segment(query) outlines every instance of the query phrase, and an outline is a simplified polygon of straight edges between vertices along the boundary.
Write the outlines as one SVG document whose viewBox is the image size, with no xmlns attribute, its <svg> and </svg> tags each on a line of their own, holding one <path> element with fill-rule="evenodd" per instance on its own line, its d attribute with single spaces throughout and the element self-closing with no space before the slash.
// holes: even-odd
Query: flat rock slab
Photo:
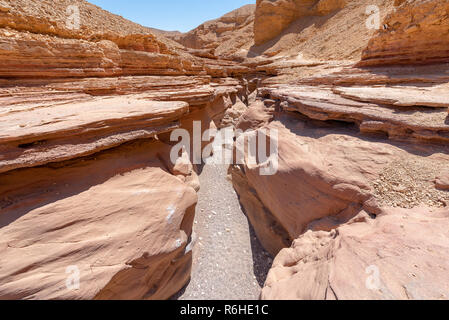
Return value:
<svg viewBox="0 0 449 320">
<path fill-rule="evenodd" d="M 86 102 L 52 106 L 41 108 L 33 108 L 29 110 L 11 111 L 7 114 L 3 114 L 0 118 L 0 143 L 32 141 L 38 139 L 45 139 L 94 131 L 111 130 L 128 125 L 144 123 L 148 126 L 165 123 L 178 119 L 188 112 L 188 104 L 184 102 L 158 102 L 145 100 L 130 96 L 131 97 L 119 97 L 101 98 Z"/>
<path fill-rule="evenodd" d="M 179 123 L 174 123 L 169 125 L 138 129 L 130 128 L 121 128 L 115 132 L 82 135 L 75 138 L 72 136 L 58 138 L 48 141 L 41 141 L 28 145 L 16 147 L 12 146 L 0 146 L 0 173 L 22 168 L 28 168 L 87 156 L 108 149 L 113 148 L 128 142 L 139 139 L 150 139 L 155 138 L 157 134 L 169 132 L 179 127 Z"/>
<path fill-rule="evenodd" d="M 344 97 L 355 100 L 374 103 L 405 107 L 412 106 L 421 106 L 443 108 L 449 108 L 449 93 L 448 88 L 437 86 L 439 87 L 339 87 L 334 89 L 333 91 Z"/>
<path fill-rule="evenodd" d="M 100 151 L 115 147 L 127 142 L 139 139 L 155 138 L 157 134 L 169 132 L 179 127 L 179 119 L 190 111 L 186 102 L 166 102 L 152 101 L 138 95 L 118 97 L 89 98 L 86 102 L 86 97 L 69 94 L 65 97 L 61 95 L 49 95 L 57 99 L 45 101 L 40 105 L 35 101 L 28 104 L 12 104 L 0 111 L 0 116 L 2 132 L 0 139 L 0 173 L 20 168 L 39 166 L 54 162 L 64 161 L 93 154 Z"/>
<path fill-rule="evenodd" d="M 354 123 L 359 126 L 361 131 L 367 133 L 386 133 L 391 139 L 427 141 L 438 143 L 445 143 L 449 141 L 449 125 L 447 121 L 448 116 L 447 109 L 418 107 L 402 108 L 374 103 L 362 102 L 346 98 L 334 93 L 331 87 L 320 87 L 279 85 L 275 87 L 260 88 L 261 95 L 268 96 L 272 99 L 281 101 L 285 110 L 289 111 L 298 112 L 314 120 L 326 121 L 333 120 Z M 382 99 L 381 91 L 377 99 Z"/>
</svg>

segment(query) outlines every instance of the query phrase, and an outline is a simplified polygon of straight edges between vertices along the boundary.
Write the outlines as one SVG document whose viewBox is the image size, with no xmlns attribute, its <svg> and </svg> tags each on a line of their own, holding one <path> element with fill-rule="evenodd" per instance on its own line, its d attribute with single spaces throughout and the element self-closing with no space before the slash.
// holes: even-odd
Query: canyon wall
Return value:
<svg viewBox="0 0 449 320">
<path fill-rule="evenodd" d="M 284 1 L 258 1 L 256 5 L 248 5 L 233 11 L 218 19 L 206 22 L 188 33 L 180 34 L 168 33 L 168 37 L 206 57 L 218 56 L 227 60 L 232 60 L 242 62 L 246 60 L 273 58 L 281 61 L 287 59 L 328 61 L 333 60 L 344 60 L 359 61 L 362 54 L 376 30 L 370 28 L 366 28 L 365 23 L 368 17 L 366 13 L 367 8 L 374 5 L 379 8 L 379 17 L 380 21 L 395 9 L 395 2 L 391 0 L 323 1 Z"/>
<path fill-rule="evenodd" d="M 336 60 L 328 61 L 289 59 L 273 59 L 272 63 L 257 65 L 257 70 L 273 75 L 260 81 L 256 100 L 239 120 L 237 127 L 254 131 L 244 134 L 248 139 L 257 132 L 266 132 L 278 145 L 279 159 L 277 172 L 270 177 L 258 173 L 265 164 L 253 165 L 246 150 L 244 164 L 231 166 L 230 173 L 241 202 L 261 242 L 276 258 L 262 292 L 263 299 L 449 299 L 446 270 L 449 235 L 447 231 L 449 195 L 446 190 L 447 165 L 449 160 L 447 144 L 449 129 L 448 121 L 449 91 L 445 53 L 445 37 L 431 37 L 432 30 L 444 28 L 444 10 L 433 10 L 446 4 L 439 1 L 391 1 L 383 6 L 385 19 L 384 24 L 396 29 L 386 29 L 374 32 L 370 41 L 359 38 L 366 46 L 362 60 L 358 62 Z M 407 21 L 412 17 L 417 21 L 429 19 L 429 23 L 420 23 L 415 38 L 412 31 L 407 38 L 398 28 L 407 24 L 392 23 L 393 19 Z M 352 30 L 365 28 L 365 19 L 355 20 L 359 25 L 349 25 L 345 34 L 350 40 Z M 284 15 L 279 0 L 265 5 L 280 15 Z M 292 19 L 293 2 L 283 1 L 282 5 L 291 7 L 285 15 L 286 22 Z M 355 1 L 351 3 L 358 12 L 366 11 L 365 1 Z"/>
<path fill-rule="evenodd" d="M 67 6 L 73 2 L 33 1 L 1 1 L 0 24 L 0 77 L 2 133 L 0 139 L 0 251 L 0 299 L 167 299 L 179 291 L 189 280 L 192 261 L 192 251 L 196 237 L 192 232 L 199 183 L 195 168 L 185 153 L 173 164 L 170 158 L 172 131 L 179 128 L 191 130 L 193 119 L 202 120 L 204 130 L 220 126 L 227 110 L 235 104 L 241 105 L 247 96 L 245 82 L 228 76 L 238 77 L 248 69 L 233 62 L 194 56 L 174 42 L 152 34 L 145 28 L 106 12 L 84 1 L 78 1 L 81 23 L 79 29 L 66 28 Z"/>
<path fill-rule="evenodd" d="M 365 66 L 383 64 L 423 64 L 443 62 L 447 62 L 449 58 L 448 43 L 449 45 L 449 32 L 448 34 L 449 20 L 448 16 L 449 8 L 447 1 L 400 1 L 401 4 L 396 11 L 390 14 L 383 22 L 383 27 L 370 42 L 363 55 L 360 65 Z"/>
</svg>

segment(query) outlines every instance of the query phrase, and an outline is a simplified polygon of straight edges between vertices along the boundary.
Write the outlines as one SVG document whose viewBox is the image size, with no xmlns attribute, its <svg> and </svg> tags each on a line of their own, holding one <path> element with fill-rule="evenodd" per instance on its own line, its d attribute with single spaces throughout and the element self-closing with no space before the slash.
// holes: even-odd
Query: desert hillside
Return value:
<svg viewBox="0 0 449 320">
<path fill-rule="evenodd" d="M 253 32 L 255 5 L 246 5 L 227 14 L 218 19 L 206 22 L 189 32 L 182 35 L 168 36 L 188 48 L 197 49 L 210 49 L 214 50 L 215 54 L 219 56 L 229 56 L 233 54 L 253 38 Z"/>
<path fill-rule="evenodd" d="M 385 0 L 364 0 L 353 1 L 337 0 L 303 1 L 289 1 L 295 4 L 295 15 L 285 21 L 280 19 L 278 15 L 283 16 L 283 10 L 289 10 L 288 7 L 283 8 L 283 3 L 290 3 L 286 1 L 273 9 L 271 1 L 258 1 L 258 6 L 255 24 L 255 46 L 250 49 L 251 51 L 273 55 L 294 56 L 298 54 L 306 59 L 317 60 L 358 60 L 375 30 L 366 28 L 367 17 L 366 12 L 368 6 L 378 6 L 381 22 L 385 16 L 394 9 L 393 1 Z M 278 27 L 278 29 L 270 27 L 273 19 L 277 21 L 283 21 Z M 275 15 L 271 14 L 274 9 Z"/>
<path fill-rule="evenodd" d="M 263 55 L 267 56 L 303 58 L 309 60 L 350 60 L 357 61 L 373 35 L 375 30 L 366 28 L 365 23 L 367 19 L 366 8 L 373 5 L 378 6 L 380 15 L 378 19 L 383 20 L 394 8 L 394 1 L 386 0 L 362 1 L 325 0 L 299 1 L 264 1 L 257 1 L 257 5 L 247 5 L 228 14 L 219 19 L 207 22 L 188 33 L 169 37 L 189 48 L 200 49 L 214 49 L 217 56 L 234 59 L 251 58 Z"/>
<path fill-rule="evenodd" d="M 149 28 L 144 27 L 140 25 L 108 12 L 84 0 L 60 0 L 56 1 L 50 0 L 35 1 L 23 0 L 0 0 L 0 6 L 4 8 L 9 8 L 9 12 L 13 14 L 36 19 L 40 19 L 54 22 L 62 27 L 66 25 L 67 16 L 67 8 L 70 6 L 77 6 L 80 12 L 83 12 L 82 18 L 81 29 L 94 33 L 104 33 L 111 32 L 124 35 L 137 33 L 146 34 L 150 32 Z"/>
<path fill-rule="evenodd" d="M 449 71 L 448 0 L 261 0 L 203 24 L 188 33 L 164 31 L 136 24 L 84 1 L 0 0 L 0 233 L 0 300 L 32 299 L 37 300 L 164 300 L 169 299 L 280 300 L 412 300 L 449 299 Z"/>
</svg>

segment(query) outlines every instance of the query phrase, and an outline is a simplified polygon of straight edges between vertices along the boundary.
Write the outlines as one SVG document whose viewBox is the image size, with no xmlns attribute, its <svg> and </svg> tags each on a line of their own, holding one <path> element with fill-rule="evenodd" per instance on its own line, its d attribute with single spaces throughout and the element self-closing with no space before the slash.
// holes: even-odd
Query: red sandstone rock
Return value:
<svg viewBox="0 0 449 320">
<path fill-rule="evenodd" d="M 159 133 L 170 131 L 177 127 L 174 122 L 188 113 L 188 103 L 176 102 L 153 102 L 140 99 L 137 97 L 101 98 L 92 101 L 79 103 L 70 103 L 62 106 L 56 105 L 19 111 L 13 110 L 1 116 L 3 127 L 0 139 L 2 154 L 0 161 L 0 173 L 23 167 L 32 167 L 54 162 L 63 161 L 91 154 L 114 147 L 133 140 L 155 137 Z"/>
<path fill-rule="evenodd" d="M 445 173 L 441 173 L 435 180 L 435 185 L 437 189 L 445 190 L 449 190 L 449 174 Z"/>
<path fill-rule="evenodd" d="M 147 29 L 101 10 L 85 2 L 80 3 L 82 13 L 91 12 L 94 18 L 87 19 L 80 30 L 67 30 L 64 24 L 66 3 L 58 3 L 50 10 L 51 2 L 19 1 L 0 13 L 0 116 L 3 126 L 0 141 L 0 228 L 1 237 L 0 298 L 7 299 L 168 299 L 183 287 L 190 278 L 193 221 L 199 181 L 195 169 L 186 154 L 173 164 L 169 156 L 171 148 L 167 135 L 177 128 L 191 129 L 193 119 L 203 119 L 203 131 L 221 122 L 227 109 L 235 106 L 238 111 L 246 95 L 244 82 L 226 77 L 243 75 L 250 69 L 233 62 L 192 55 L 178 45 L 158 35 L 151 35 Z M 73 290 L 66 287 L 67 269 L 75 266 L 80 273 L 80 288 Z"/>
<path fill-rule="evenodd" d="M 443 206 L 449 194 L 436 192 L 432 173 L 447 167 L 449 158 L 431 147 L 410 149 L 376 140 L 367 141 L 331 124 L 321 124 L 321 128 L 304 117 L 293 117 L 287 114 L 283 114 L 264 128 L 279 129 L 279 170 L 274 176 L 261 176 L 258 172 L 260 165 L 255 166 L 248 163 L 232 167 L 233 182 L 248 216 L 265 248 L 275 254 L 294 239 L 292 247 L 281 251 L 277 257 L 262 292 L 262 299 L 448 299 L 447 276 L 444 272 L 447 249 L 446 235 L 448 211 L 424 208 L 404 209 L 382 208 L 389 206 L 394 197 L 400 197 L 409 203 L 414 199 L 420 204 L 439 196 Z M 379 288 L 373 288 L 372 273 L 379 270 L 380 274 Z M 403 166 L 409 173 L 401 171 L 399 176 L 389 175 L 400 170 L 400 163 L 405 159 L 412 162 Z M 425 152 L 436 152 L 432 157 L 427 157 Z"/>
<path fill-rule="evenodd" d="M 196 51 L 189 50 L 190 53 L 208 58 L 213 58 L 216 56 L 230 56 L 234 54 L 238 54 L 238 48 L 246 44 L 253 32 L 254 15 L 255 5 L 252 4 L 244 6 L 229 13 L 216 20 L 209 21 L 199 26 L 188 33 L 182 34 L 169 35 L 169 37 L 180 43 L 186 47 L 196 49 Z M 207 49 L 206 55 L 197 50 Z"/>
<path fill-rule="evenodd" d="M 418 87 L 406 87 L 403 86 L 399 87 L 359 87 L 337 88 L 333 91 L 344 97 L 355 100 L 366 102 L 371 102 L 379 104 L 383 104 L 401 107 L 419 106 L 449 108 L 449 94 L 447 86 L 437 86 L 420 88 Z"/>
<path fill-rule="evenodd" d="M 139 142 L 79 161 L 62 164 L 53 168 L 44 167 L 16 171 L 2 176 L 1 194 L 2 200 L 0 219 L 1 248 L 0 299 L 166 299 L 178 291 L 190 277 L 191 251 L 190 237 L 196 200 L 195 191 L 166 171 L 156 156 L 161 143 Z M 80 273 L 79 289 L 66 288 L 67 268 L 75 266 Z"/>
<path fill-rule="evenodd" d="M 399 64 L 424 64 L 440 62 L 447 62 L 449 58 L 448 43 L 449 45 L 449 36 L 446 31 L 449 25 L 449 20 L 447 16 L 447 11 L 449 8 L 447 1 L 440 1 L 436 0 L 428 1 L 413 0 L 411 1 L 403 1 L 396 11 L 390 14 L 383 22 L 384 26 L 370 42 L 363 54 L 362 60 L 358 65 L 365 66 Z"/>
<path fill-rule="evenodd" d="M 433 91 L 429 90 L 428 96 L 421 95 L 421 101 L 410 102 L 410 91 L 416 93 L 417 89 L 402 88 L 394 89 L 388 88 L 384 91 L 374 88 L 367 88 L 365 92 L 370 92 L 370 96 L 362 95 L 363 89 L 357 91 L 357 88 L 344 88 L 333 90 L 337 93 L 342 93 L 342 96 L 334 93 L 330 88 L 322 87 L 308 87 L 280 85 L 276 88 L 264 88 L 260 90 L 261 94 L 267 95 L 272 99 L 276 99 L 282 101 L 284 110 L 298 112 L 312 119 L 324 121 L 335 120 L 354 123 L 359 126 L 361 132 L 368 133 L 384 132 L 392 139 L 399 139 L 404 140 L 409 139 L 445 143 L 449 136 L 449 126 L 446 121 L 447 115 L 447 108 L 433 110 L 428 108 L 402 109 L 396 108 L 396 106 L 418 105 L 447 107 L 447 97 L 443 95 L 432 95 Z M 396 100 L 392 100 L 392 93 L 395 93 Z M 359 102 L 358 100 L 367 101 L 366 103 Z M 377 96 L 373 94 L 377 89 Z M 355 100 L 346 99 L 355 97 Z"/>
<path fill-rule="evenodd" d="M 387 210 L 375 219 L 363 214 L 356 220 L 331 231 L 309 231 L 294 241 L 292 247 L 282 251 L 275 260 L 262 293 L 262 299 L 317 299 L 341 300 L 364 299 L 387 300 L 401 299 L 408 300 L 449 299 L 449 288 L 447 280 L 448 256 L 448 232 L 449 214 L 447 210 L 438 211 L 425 208 L 420 208 L 412 211 L 403 209 Z"/>
</svg>

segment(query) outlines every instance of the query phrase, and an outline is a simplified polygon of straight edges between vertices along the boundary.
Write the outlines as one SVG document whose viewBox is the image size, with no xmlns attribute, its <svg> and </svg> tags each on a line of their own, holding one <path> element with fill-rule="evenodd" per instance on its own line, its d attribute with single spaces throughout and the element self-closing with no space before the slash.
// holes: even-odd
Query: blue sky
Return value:
<svg viewBox="0 0 449 320">
<path fill-rule="evenodd" d="M 255 3 L 255 0 L 87 0 L 90 2 L 106 10 L 124 17 L 145 26 L 171 31 L 178 30 L 184 32 L 191 30 L 207 20 L 215 19 L 235 9 L 247 4 Z"/>
</svg>

